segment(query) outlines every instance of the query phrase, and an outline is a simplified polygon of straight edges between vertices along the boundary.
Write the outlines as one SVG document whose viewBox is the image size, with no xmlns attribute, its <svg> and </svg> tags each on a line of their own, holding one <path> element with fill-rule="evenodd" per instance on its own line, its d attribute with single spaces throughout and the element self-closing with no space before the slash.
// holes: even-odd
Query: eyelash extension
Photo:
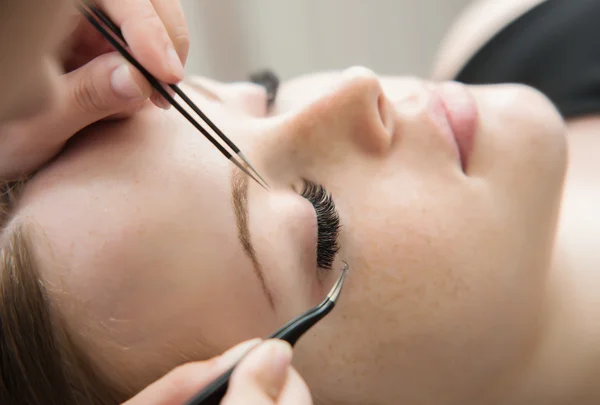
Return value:
<svg viewBox="0 0 600 405">
<path fill-rule="evenodd" d="M 268 70 L 262 70 L 250 75 L 249 81 L 262 86 L 265 88 L 267 95 L 266 106 L 269 111 L 276 100 L 280 82 L 279 78 L 273 71 L 266 69 Z"/>
<path fill-rule="evenodd" d="M 304 187 L 301 196 L 308 200 L 313 206 L 316 212 L 318 229 L 317 254 L 317 264 L 320 269 L 331 270 L 334 259 L 339 250 L 339 246 L 337 242 L 340 227 L 339 216 L 332 198 L 323 187 L 307 180 L 304 180 Z"/>
</svg>

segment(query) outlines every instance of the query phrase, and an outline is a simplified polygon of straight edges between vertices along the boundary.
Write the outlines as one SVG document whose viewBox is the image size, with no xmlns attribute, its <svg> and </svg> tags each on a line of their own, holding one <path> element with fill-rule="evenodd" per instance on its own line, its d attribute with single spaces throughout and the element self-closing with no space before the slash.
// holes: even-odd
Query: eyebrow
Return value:
<svg viewBox="0 0 600 405">
<path fill-rule="evenodd" d="M 231 179 L 231 193 L 233 208 L 235 215 L 238 234 L 238 238 L 244 250 L 252 262 L 255 273 L 261 283 L 263 291 L 269 302 L 270 306 L 274 309 L 274 301 L 271 293 L 266 284 L 263 268 L 261 264 L 258 260 L 252 242 L 249 230 L 248 199 L 248 177 L 236 167 L 233 165 Z"/>
</svg>

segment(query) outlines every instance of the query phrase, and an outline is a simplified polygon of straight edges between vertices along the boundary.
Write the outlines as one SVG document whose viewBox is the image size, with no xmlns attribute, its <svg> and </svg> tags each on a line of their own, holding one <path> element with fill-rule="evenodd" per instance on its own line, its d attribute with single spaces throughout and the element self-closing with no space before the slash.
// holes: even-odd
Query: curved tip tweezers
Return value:
<svg viewBox="0 0 600 405">
<path fill-rule="evenodd" d="M 301 336 L 319 321 L 325 317 L 334 307 L 340 295 L 348 270 L 348 266 L 345 262 L 340 276 L 323 302 L 317 306 L 294 319 L 270 336 L 269 339 L 279 339 L 287 341 L 293 346 Z M 239 361 L 235 365 L 199 393 L 186 404 L 189 405 L 219 405 L 226 392 L 230 378 Z"/>
</svg>

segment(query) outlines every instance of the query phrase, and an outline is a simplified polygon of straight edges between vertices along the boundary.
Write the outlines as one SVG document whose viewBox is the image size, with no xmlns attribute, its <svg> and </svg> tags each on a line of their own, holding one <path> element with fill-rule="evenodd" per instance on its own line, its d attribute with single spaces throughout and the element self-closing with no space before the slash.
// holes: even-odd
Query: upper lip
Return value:
<svg viewBox="0 0 600 405">
<path fill-rule="evenodd" d="M 452 148 L 456 158 L 461 159 L 459 147 L 457 141 L 456 136 L 450 122 L 448 107 L 443 99 L 439 86 L 431 84 L 427 84 L 425 87 L 425 93 L 426 103 L 425 107 L 427 112 L 435 124 L 436 130 L 435 132 L 444 139 L 448 147 Z"/>
<path fill-rule="evenodd" d="M 477 119 L 477 108 L 469 92 L 463 85 L 455 83 L 446 83 L 435 87 L 430 96 L 432 99 L 431 104 L 431 108 L 435 110 L 436 105 L 443 110 L 443 122 L 441 130 L 446 132 L 449 141 L 455 149 L 459 159 L 462 168 L 465 172 L 471 152 Z M 437 115 L 441 115 L 439 111 Z"/>
</svg>

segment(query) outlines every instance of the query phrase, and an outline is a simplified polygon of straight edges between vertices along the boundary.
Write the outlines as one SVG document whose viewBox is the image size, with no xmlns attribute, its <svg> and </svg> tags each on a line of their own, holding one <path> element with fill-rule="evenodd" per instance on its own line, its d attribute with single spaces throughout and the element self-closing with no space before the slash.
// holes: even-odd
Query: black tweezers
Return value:
<svg viewBox="0 0 600 405">
<path fill-rule="evenodd" d="M 109 17 L 88 0 L 81 0 L 77 5 L 81 13 L 104 38 L 130 63 L 137 68 L 151 85 L 157 91 L 215 146 L 226 158 L 232 162 L 241 170 L 263 187 L 269 189 L 268 183 L 264 179 L 256 170 L 240 150 L 196 105 L 177 85 L 173 84 L 168 85 L 176 94 L 180 96 L 191 109 L 200 116 L 205 123 L 228 145 L 242 162 L 240 162 L 228 151 L 178 103 L 156 78 L 149 73 L 126 49 L 127 43 L 119 27 L 116 26 Z M 115 36 L 111 35 L 102 24 L 104 24 Z"/>
<path fill-rule="evenodd" d="M 344 261 L 344 265 L 341 274 L 325 299 L 322 303 L 310 310 L 295 318 L 270 336 L 268 339 L 278 339 L 286 341 L 294 346 L 300 337 L 313 326 L 322 319 L 334 308 L 342 289 L 348 270 L 348 266 Z M 240 359 L 237 363 L 208 386 L 202 390 L 194 397 L 185 404 L 187 405 L 218 405 L 226 393 L 229 381 L 232 374 Z"/>
</svg>

